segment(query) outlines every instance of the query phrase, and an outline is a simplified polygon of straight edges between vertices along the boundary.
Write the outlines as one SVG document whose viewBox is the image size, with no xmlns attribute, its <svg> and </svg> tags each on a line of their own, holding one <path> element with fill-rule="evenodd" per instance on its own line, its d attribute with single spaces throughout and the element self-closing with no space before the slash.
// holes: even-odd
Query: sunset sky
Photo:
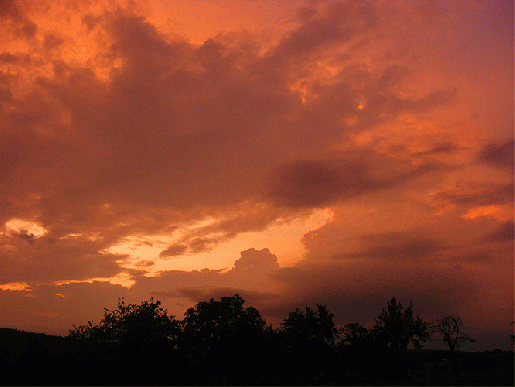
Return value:
<svg viewBox="0 0 515 387">
<path fill-rule="evenodd" d="M 170 313 L 181 320 L 186 309 L 201 301 L 238 293 L 276 327 L 294 308 L 326 303 L 339 325 L 355 321 L 370 326 L 393 295 L 428 322 L 447 313 L 460 314 L 469 334 L 478 340 L 464 350 L 509 349 L 514 317 L 514 124 L 513 1 L 470 0 L 324 1 L 307 0 L 29 1 L 1 0 L 0 15 L 0 326 L 65 335 L 73 326 L 102 319 L 104 308 L 115 309 L 118 296 L 136 304 L 151 297 L 161 300 Z"/>
</svg>

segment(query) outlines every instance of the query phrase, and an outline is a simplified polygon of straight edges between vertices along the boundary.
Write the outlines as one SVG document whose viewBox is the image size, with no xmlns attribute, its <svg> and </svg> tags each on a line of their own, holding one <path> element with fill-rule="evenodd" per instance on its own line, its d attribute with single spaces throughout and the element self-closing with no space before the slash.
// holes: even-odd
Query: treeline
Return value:
<svg viewBox="0 0 515 387">
<path fill-rule="evenodd" d="M 446 316 L 431 323 L 424 322 L 419 316 L 414 316 L 412 303 L 405 309 L 393 297 L 375 320 L 375 325 L 369 329 L 358 323 L 348 323 L 338 330 L 333 322 L 334 316 L 324 305 L 292 311 L 276 330 L 266 323 L 256 308 L 244 306 L 245 301 L 237 295 L 201 302 L 186 311 L 183 320 L 177 320 L 161 307 L 161 303 L 152 299 L 138 304 L 126 304 L 123 299 L 118 301 L 118 308 L 112 311 L 105 309 L 104 317 L 100 322 L 74 327 L 66 337 L 53 337 L 52 341 L 36 333 L 25 345 L 21 355 L 16 355 L 16 348 L 3 348 L 4 384 L 63 385 L 397 385 L 451 385 L 476 384 L 465 382 L 472 376 L 481 385 L 513 385 L 513 353 L 499 354 L 481 374 L 477 365 L 467 367 L 462 358 L 455 358 L 455 349 L 461 342 L 474 340 L 462 332 L 462 323 L 458 316 Z M 450 349 L 444 361 L 440 351 L 420 351 L 421 345 L 432 336 L 444 340 Z M 407 350 L 410 344 L 419 350 Z"/>
</svg>

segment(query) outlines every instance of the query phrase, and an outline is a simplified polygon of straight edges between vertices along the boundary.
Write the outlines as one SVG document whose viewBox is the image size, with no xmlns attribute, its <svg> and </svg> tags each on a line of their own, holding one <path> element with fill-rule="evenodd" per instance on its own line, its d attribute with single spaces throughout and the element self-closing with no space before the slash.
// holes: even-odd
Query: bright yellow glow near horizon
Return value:
<svg viewBox="0 0 515 387">
<path fill-rule="evenodd" d="M 321 226 L 331 220 L 332 216 L 331 212 L 325 208 L 314 212 L 307 218 L 299 218 L 283 224 L 275 224 L 262 231 L 240 233 L 232 239 L 220 243 L 211 250 L 194 254 L 188 253 L 175 257 L 159 257 L 160 252 L 166 249 L 168 245 L 177 242 L 177 237 L 183 233 L 178 229 L 172 236 L 157 235 L 153 236 L 128 237 L 122 242 L 107 249 L 105 253 L 127 255 L 128 259 L 124 257 L 117 262 L 124 268 L 146 270 L 148 276 L 155 276 L 165 270 L 182 270 L 187 271 L 207 269 L 216 270 L 232 268 L 236 260 L 240 258 L 241 251 L 253 248 L 259 250 L 268 248 L 272 254 L 276 254 L 280 267 L 291 266 L 303 259 L 304 248 L 300 241 L 304 234 Z M 117 278 L 108 281 L 121 284 L 125 286 L 130 282 L 128 275 Z M 199 227 L 198 224 L 187 227 L 191 230 Z M 199 224 L 205 225 L 211 221 L 204 221 Z"/>
</svg>

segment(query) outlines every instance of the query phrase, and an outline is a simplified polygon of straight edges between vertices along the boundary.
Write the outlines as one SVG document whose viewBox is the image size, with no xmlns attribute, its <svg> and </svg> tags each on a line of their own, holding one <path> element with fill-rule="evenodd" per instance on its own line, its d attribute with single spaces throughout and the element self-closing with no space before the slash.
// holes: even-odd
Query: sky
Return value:
<svg viewBox="0 0 515 387">
<path fill-rule="evenodd" d="M 73 327 L 103 318 L 103 308 L 115 309 L 118 297 L 135 304 L 154 297 L 178 319 L 195 303 L 238 293 L 276 327 L 296 308 L 326 304 L 338 325 L 357 321 L 370 327 L 392 296 L 429 322 L 451 312 L 461 316 L 467 332 L 478 340 L 464 350 L 509 349 L 514 317 L 514 182 L 513 1 L 439 1 L 211 0 L 151 1 L 91 0 L 29 1 L 0 0 L 0 326 L 64 335 Z"/>
</svg>

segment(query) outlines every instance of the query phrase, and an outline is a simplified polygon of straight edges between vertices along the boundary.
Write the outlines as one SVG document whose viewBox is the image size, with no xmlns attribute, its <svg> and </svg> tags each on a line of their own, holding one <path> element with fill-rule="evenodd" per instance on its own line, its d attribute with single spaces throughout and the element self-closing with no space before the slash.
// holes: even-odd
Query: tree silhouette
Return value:
<svg viewBox="0 0 515 387">
<path fill-rule="evenodd" d="M 335 360 L 337 355 L 335 341 L 338 336 L 338 332 L 333 321 L 334 314 L 330 313 L 326 306 L 317 305 L 317 311 L 306 306 L 305 313 L 297 308 L 294 312 L 289 312 L 288 318 L 283 321 L 281 335 L 286 372 L 291 374 L 291 378 L 297 378 L 297 383 L 312 383 L 324 374 Z"/>
<path fill-rule="evenodd" d="M 68 337 L 80 343 L 84 357 L 83 361 L 91 367 L 105 368 L 105 373 L 110 377 L 107 384 L 125 382 L 147 384 L 146 379 L 148 375 L 144 370 L 151 366 L 155 367 L 164 366 L 165 361 L 172 358 L 177 338 L 180 333 L 180 324 L 161 307 L 161 301 L 154 302 L 152 297 L 149 301 L 145 301 L 140 304 L 126 304 L 123 299 L 118 299 L 118 308 L 111 311 L 104 307 L 104 318 L 98 323 L 88 322 L 88 324 L 76 327 L 70 331 Z"/>
<path fill-rule="evenodd" d="M 357 323 L 351 323 L 345 324 L 343 328 L 339 331 L 342 336 L 343 334 L 341 343 L 345 346 L 354 347 L 359 347 L 363 346 L 366 342 L 370 340 L 370 331 L 364 326 L 356 322 Z"/>
<path fill-rule="evenodd" d="M 387 352 L 384 347 L 384 342 L 379 341 L 375 331 L 357 322 L 345 324 L 339 331 L 341 339 L 338 343 L 338 349 L 340 354 L 341 362 L 345 367 L 343 372 L 344 376 L 342 383 L 346 385 L 375 385 L 384 383 L 386 379 L 385 370 L 385 365 L 388 365 L 391 359 L 387 356 Z"/>
<path fill-rule="evenodd" d="M 455 349 L 465 342 L 475 342 L 475 340 L 463 332 L 463 323 L 460 316 L 451 314 L 448 314 L 441 318 L 434 320 L 431 325 L 430 330 L 431 336 L 436 335 L 441 336 L 441 340 L 449 347 L 451 359 L 454 359 L 454 355 Z"/>
<path fill-rule="evenodd" d="M 224 341 L 236 335 L 256 333 L 262 330 L 266 324 L 256 309 L 252 307 L 243 307 L 245 301 L 237 293 L 232 297 L 222 297 L 220 301 L 216 301 L 212 298 L 207 302 L 200 302 L 194 307 L 190 308 L 186 311 L 183 323 L 183 336 L 191 343 L 195 342 L 204 347 L 223 344 Z"/>
<path fill-rule="evenodd" d="M 73 338 L 88 338 L 98 342 L 123 345 L 127 343 L 135 344 L 142 347 L 154 344 L 152 343 L 167 341 L 176 338 L 179 332 L 179 325 L 178 321 L 174 320 L 174 316 L 168 316 L 167 311 L 160 307 L 161 301 L 154 302 L 152 298 L 139 304 L 126 304 L 124 300 L 119 298 L 118 301 L 118 308 L 112 311 L 105 308 L 104 317 L 97 325 L 90 321 L 86 325 L 78 326 L 69 332 L 69 336 Z"/>
<path fill-rule="evenodd" d="M 421 348 L 421 341 L 424 342 L 429 338 L 428 324 L 421 319 L 418 315 L 414 319 L 412 310 L 413 306 L 411 301 L 407 309 L 403 311 L 403 305 L 397 302 L 394 296 L 389 303 L 387 309 L 382 308 L 382 312 L 375 322 L 373 329 L 374 334 L 378 343 L 387 349 L 388 353 L 394 358 L 398 358 L 407 348 L 410 342 L 414 344 L 415 348 Z"/>
<path fill-rule="evenodd" d="M 105 310 L 104 317 L 100 322 L 74 327 L 67 337 L 62 337 L 0 328 L 0 364 L 4 365 L 3 379 L 7 385 L 373 385 L 513 385 L 513 353 L 497 350 L 492 353 L 461 353 L 459 363 L 443 363 L 433 351 L 413 351 L 400 356 L 410 343 L 418 345 L 428 337 L 428 326 L 418 316 L 414 319 L 411 302 L 406 310 L 393 298 L 370 329 L 356 322 L 347 324 L 338 331 L 326 306 L 290 312 L 279 330 L 272 330 L 254 307 L 244 307 L 245 301 L 237 295 L 200 303 L 186 311 L 184 321 L 176 321 L 153 299 L 137 304 L 127 304 L 119 298 L 117 310 Z M 463 333 L 460 316 L 449 315 L 432 322 L 430 333 L 441 336 L 453 353 L 461 342 L 474 340 Z"/>
<path fill-rule="evenodd" d="M 316 341 L 321 343 L 325 343 L 332 346 L 338 336 L 338 332 L 333 321 L 334 316 L 335 315 L 329 312 L 326 305 L 322 306 L 317 304 L 317 311 L 313 310 L 307 306 L 305 313 L 297 308 L 294 312 L 289 312 L 289 317 L 281 324 L 286 335 L 293 337 L 300 340 Z"/>
<path fill-rule="evenodd" d="M 212 298 L 206 302 L 200 302 L 195 306 L 187 310 L 183 322 L 183 331 L 180 341 L 180 348 L 184 357 L 188 359 L 190 376 L 198 383 L 202 384 L 207 382 L 206 378 L 217 384 L 242 383 L 243 378 L 249 379 L 255 371 L 256 366 L 266 358 L 263 349 L 264 338 L 267 332 L 266 323 L 257 310 L 252 307 L 244 307 L 245 300 L 236 293 L 233 297 L 223 297 L 218 301 Z M 203 375 L 199 374 L 198 367 L 203 367 Z"/>
</svg>

